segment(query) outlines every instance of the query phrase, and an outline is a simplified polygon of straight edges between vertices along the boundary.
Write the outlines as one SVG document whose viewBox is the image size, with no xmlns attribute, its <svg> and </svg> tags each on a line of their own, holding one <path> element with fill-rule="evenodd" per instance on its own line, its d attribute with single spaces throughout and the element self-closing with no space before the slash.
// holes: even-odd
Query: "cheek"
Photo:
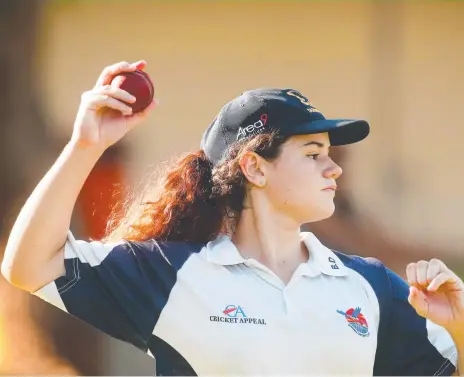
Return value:
<svg viewBox="0 0 464 377">
<path fill-rule="evenodd" d="M 302 223 L 316 221 L 329 217 L 333 214 L 334 208 L 333 195 L 322 191 L 325 181 L 322 172 L 317 164 L 306 161 L 297 161 L 296 163 L 283 166 L 279 169 L 274 171 L 269 180 L 269 184 L 266 189 L 269 200 L 275 209 L 279 211 L 290 215 Z"/>
<path fill-rule="evenodd" d="M 318 193 L 315 191 L 320 191 L 321 179 L 315 169 L 311 169 L 295 166 L 296 164 L 292 167 L 287 169 L 281 169 L 279 173 L 274 176 L 272 180 L 270 193 L 274 202 L 281 206 L 297 206 L 309 202 Z"/>
</svg>

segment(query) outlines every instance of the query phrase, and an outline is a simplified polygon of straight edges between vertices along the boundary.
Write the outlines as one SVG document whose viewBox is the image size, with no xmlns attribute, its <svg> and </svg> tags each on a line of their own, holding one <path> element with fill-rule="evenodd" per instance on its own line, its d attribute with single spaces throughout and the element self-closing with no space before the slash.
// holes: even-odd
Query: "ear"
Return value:
<svg viewBox="0 0 464 377">
<path fill-rule="evenodd" d="M 266 184 L 266 177 L 264 173 L 265 169 L 264 164 L 265 166 L 266 161 L 260 156 L 253 152 L 245 152 L 240 160 L 240 167 L 246 179 L 252 184 L 258 187 L 264 187 Z"/>
</svg>

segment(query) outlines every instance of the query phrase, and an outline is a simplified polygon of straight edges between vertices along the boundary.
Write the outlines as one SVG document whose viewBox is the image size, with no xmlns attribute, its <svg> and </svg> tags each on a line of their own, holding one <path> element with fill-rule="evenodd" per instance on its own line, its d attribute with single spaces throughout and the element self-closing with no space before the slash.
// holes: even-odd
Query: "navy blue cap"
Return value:
<svg viewBox="0 0 464 377">
<path fill-rule="evenodd" d="M 225 155 L 230 146 L 237 141 L 263 133 L 277 131 L 279 135 L 288 136 L 328 132 L 331 144 L 335 146 L 350 144 L 360 141 L 368 136 L 370 128 L 368 122 L 364 120 L 348 119 L 326 119 L 320 111 L 312 105 L 306 97 L 294 89 L 274 89 L 270 88 L 246 91 L 236 98 L 224 105 L 217 116 L 204 133 L 201 142 L 201 147 L 210 161 L 214 164 L 218 163 Z"/>
</svg>

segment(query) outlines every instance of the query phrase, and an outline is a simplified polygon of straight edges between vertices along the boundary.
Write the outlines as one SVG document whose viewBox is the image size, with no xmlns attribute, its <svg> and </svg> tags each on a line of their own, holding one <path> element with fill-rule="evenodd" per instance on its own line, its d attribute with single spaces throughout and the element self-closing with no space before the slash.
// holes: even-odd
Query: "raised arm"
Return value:
<svg viewBox="0 0 464 377">
<path fill-rule="evenodd" d="M 128 103 L 133 103 L 136 99 L 128 93 L 110 84 L 113 77 L 121 72 L 143 69 L 146 63 L 143 61 L 135 63 L 122 62 L 105 68 L 98 79 L 94 88 L 84 93 L 77 115 L 71 139 L 54 164 L 39 183 L 23 207 L 14 225 L 8 240 L 1 268 L 2 273 L 10 283 L 31 293 L 64 274 L 64 246 L 69 228 L 73 209 L 79 193 L 87 177 L 103 152 L 110 146 L 122 138 L 128 131 L 145 118 L 154 106 L 153 104 L 141 113 L 132 114 L 132 110 Z"/>
</svg>

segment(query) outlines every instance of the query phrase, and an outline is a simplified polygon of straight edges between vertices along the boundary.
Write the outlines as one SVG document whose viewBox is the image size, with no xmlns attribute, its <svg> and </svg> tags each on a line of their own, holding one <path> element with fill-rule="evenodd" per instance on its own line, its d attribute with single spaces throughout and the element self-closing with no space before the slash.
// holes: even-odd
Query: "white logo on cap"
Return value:
<svg viewBox="0 0 464 377">
<path fill-rule="evenodd" d="M 265 127 L 268 119 L 268 115 L 267 114 L 263 114 L 260 116 L 260 120 L 250 125 L 244 127 L 240 127 L 237 136 L 237 140 L 247 137 L 251 135 L 255 135 L 259 134 L 264 131 L 264 127 Z"/>
</svg>

